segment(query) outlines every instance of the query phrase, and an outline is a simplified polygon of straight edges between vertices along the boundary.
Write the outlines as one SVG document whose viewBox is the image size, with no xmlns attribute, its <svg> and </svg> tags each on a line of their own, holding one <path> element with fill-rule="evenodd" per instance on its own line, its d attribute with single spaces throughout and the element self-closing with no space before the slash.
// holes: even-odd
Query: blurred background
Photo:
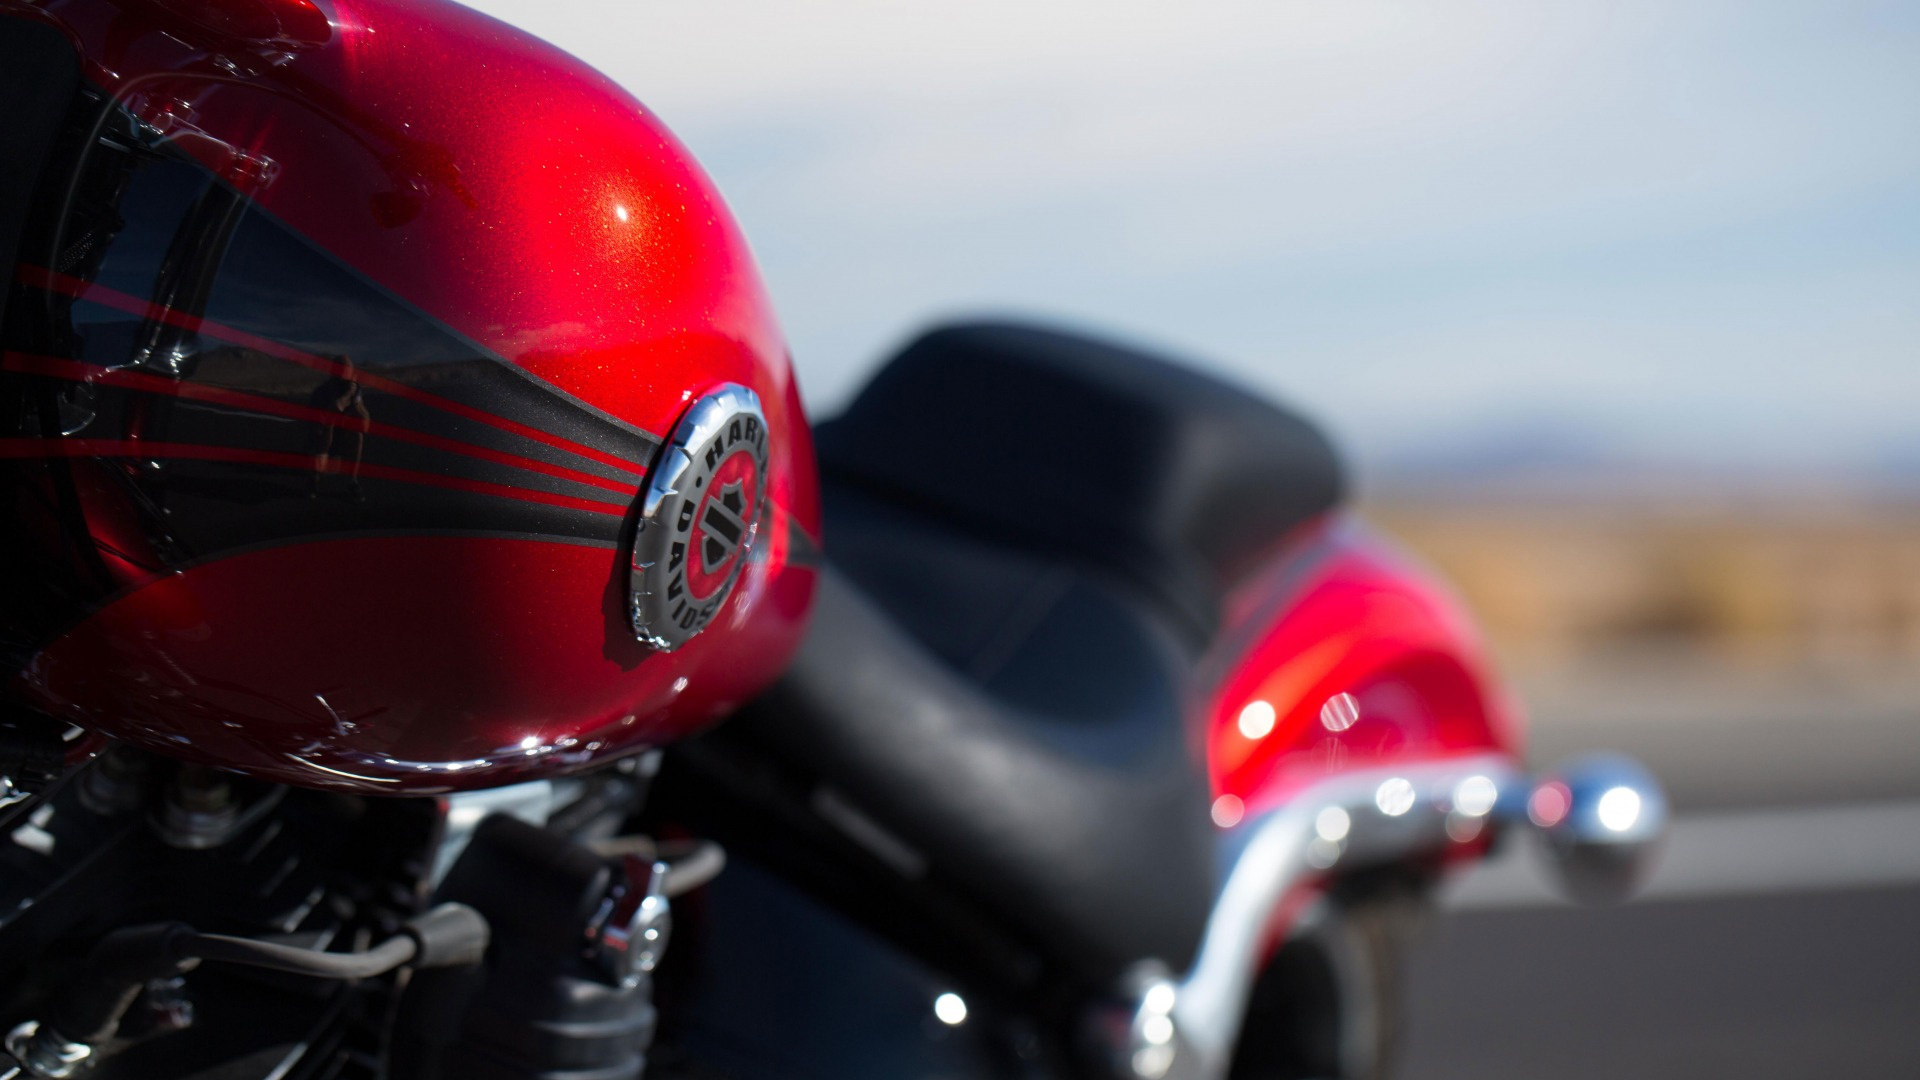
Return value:
<svg viewBox="0 0 1920 1080">
<path fill-rule="evenodd" d="M 832 414 L 891 350 L 933 319 L 980 312 L 1035 316 L 1153 344 L 1306 410 L 1330 427 L 1356 467 L 1362 511 L 1448 575 L 1473 604 L 1530 706 L 1537 761 L 1604 746 L 1642 755 L 1672 788 L 1679 821 L 1665 866 L 1645 901 L 1597 914 L 1556 908 L 1515 859 L 1463 881 L 1414 962 L 1405 1077 L 1920 1076 L 1920 328 L 1920 5 L 1834 0 L 1479 2 L 1015 2 L 484 0 L 476 6 L 558 43 L 609 73 L 665 119 L 713 174 L 755 245 L 816 415 Z"/>
</svg>

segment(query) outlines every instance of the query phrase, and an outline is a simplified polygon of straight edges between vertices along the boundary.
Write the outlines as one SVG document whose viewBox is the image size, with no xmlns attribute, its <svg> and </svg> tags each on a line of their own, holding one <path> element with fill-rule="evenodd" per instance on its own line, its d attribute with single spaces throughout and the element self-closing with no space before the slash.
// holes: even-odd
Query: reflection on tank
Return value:
<svg viewBox="0 0 1920 1080">
<path fill-rule="evenodd" d="M 337 359 L 337 371 L 313 390 L 308 404 L 315 409 L 338 413 L 350 418 L 344 424 L 316 423 L 313 430 L 314 466 L 310 481 L 309 498 L 321 495 L 325 476 L 330 472 L 346 472 L 350 496 L 357 502 L 364 502 L 365 498 L 360 482 L 360 470 L 364 454 L 366 434 L 371 425 L 371 417 L 352 359 L 342 354 Z M 336 442 L 351 441 L 351 459 L 342 453 L 337 464 L 334 459 Z"/>
<path fill-rule="evenodd" d="M 152 285 L 152 303 L 169 318 L 150 316 L 143 323 L 132 362 L 181 378 L 190 377 L 202 342 L 193 324 L 203 317 L 234 231 L 247 204 L 243 195 L 209 177 L 181 218 Z"/>
<path fill-rule="evenodd" d="M 21 527 L 0 538 L 0 560 L 15 570 L 0 582 L 0 661 L 18 666 L 79 617 L 167 573 L 239 550 L 352 535 L 479 530 L 612 544 L 653 439 L 582 411 L 424 315 L 254 207 L 250 195 L 279 182 L 283 167 L 261 154 L 224 144 L 190 122 L 202 96 L 241 92 L 226 83 L 185 78 L 120 100 L 84 89 L 69 114 L 40 214 L 30 220 L 0 335 L 0 442 L 0 502 L 13 506 Z M 436 182 L 459 201 L 468 198 L 449 165 Z M 408 183 L 423 198 L 436 184 Z"/>
</svg>

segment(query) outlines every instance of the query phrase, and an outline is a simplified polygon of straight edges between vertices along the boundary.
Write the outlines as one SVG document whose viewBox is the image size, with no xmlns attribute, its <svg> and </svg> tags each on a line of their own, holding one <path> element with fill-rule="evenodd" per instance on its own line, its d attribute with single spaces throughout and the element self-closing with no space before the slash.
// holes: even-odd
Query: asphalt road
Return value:
<svg viewBox="0 0 1920 1080">
<path fill-rule="evenodd" d="M 1675 833 L 1645 898 L 1615 909 L 1577 909 L 1551 899 L 1538 859 L 1525 843 L 1453 886 L 1443 912 L 1410 956 L 1401 1080 L 1738 1078 L 1742 1080 L 1920 1078 L 1920 695 L 1724 694 L 1693 685 L 1642 685 L 1566 696 L 1540 712 L 1533 743 L 1541 760 L 1605 746 L 1635 753 L 1664 777 L 1676 808 Z"/>
<path fill-rule="evenodd" d="M 1920 886 L 1885 886 L 1834 891 L 1657 901 L 1598 911 L 1543 907 L 1455 912 L 1438 922 L 1412 957 L 1407 988 L 1411 1005 L 1401 1076 L 1408 1080 L 1491 1080 L 1495 1078 L 1594 1080 L 1881 1078 L 1909 1080 L 1920 1076 Z"/>
</svg>

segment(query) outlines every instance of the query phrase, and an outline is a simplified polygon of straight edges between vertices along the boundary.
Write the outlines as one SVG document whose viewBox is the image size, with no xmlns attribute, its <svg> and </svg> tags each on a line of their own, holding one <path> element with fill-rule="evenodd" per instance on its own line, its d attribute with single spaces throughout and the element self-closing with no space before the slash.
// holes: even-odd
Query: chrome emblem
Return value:
<svg viewBox="0 0 1920 1080">
<path fill-rule="evenodd" d="M 663 448 L 641 497 L 640 517 L 632 551 L 630 597 L 632 626 L 641 643 L 670 652 L 701 632 L 724 606 L 748 559 L 763 508 L 768 445 L 767 426 L 758 397 L 743 385 L 727 384 L 691 404 Z"/>
</svg>

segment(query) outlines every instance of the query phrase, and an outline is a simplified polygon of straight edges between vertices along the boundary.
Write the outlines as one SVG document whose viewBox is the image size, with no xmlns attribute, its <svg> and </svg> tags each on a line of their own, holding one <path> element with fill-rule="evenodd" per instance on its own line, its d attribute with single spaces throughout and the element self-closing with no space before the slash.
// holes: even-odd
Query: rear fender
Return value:
<svg viewBox="0 0 1920 1080">
<path fill-rule="evenodd" d="M 1298 789 L 1344 772 L 1489 752 L 1520 756 L 1523 730 L 1518 711 L 1495 677 L 1485 646 L 1461 604 L 1430 574 L 1353 519 L 1321 522 L 1229 599 L 1228 627 L 1214 663 L 1223 671 L 1203 712 L 1207 757 L 1221 826 L 1280 804 Z"/>
</svg>

